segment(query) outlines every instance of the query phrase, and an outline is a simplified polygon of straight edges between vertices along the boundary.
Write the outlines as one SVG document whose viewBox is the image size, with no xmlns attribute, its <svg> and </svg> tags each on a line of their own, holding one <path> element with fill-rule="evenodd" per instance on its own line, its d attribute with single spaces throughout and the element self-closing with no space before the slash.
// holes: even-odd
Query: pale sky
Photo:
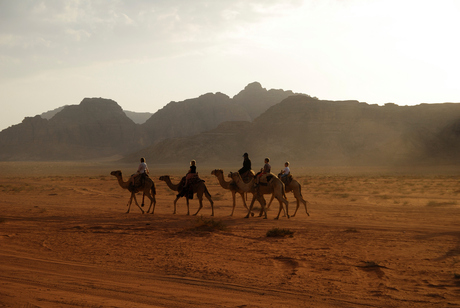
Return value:
<svg viewBox="0 0 460 308">
<path fill-rule="evenodd" d="M 425 103 L 460 102 L 460 42 L 458 38 L 460 27 L 460 1 L 456 0 L 259 0 L 96 0 L 0 0 L 0 130 L 19 123 L 27 116 L 32 116 L 66 105 L 78 104 L 86 97 L 101 97 L 115 100 L 125 110 L 153 113 L 170 102 L 194 98 L 206 93 L 222 92 L 232 97 L 250 83 L 258 80 L 264 88 L 290 90 L 328 100 L 354 100 L 381 105 L 390 102 L 400 105 L 412 105 Z"/>
</svg>

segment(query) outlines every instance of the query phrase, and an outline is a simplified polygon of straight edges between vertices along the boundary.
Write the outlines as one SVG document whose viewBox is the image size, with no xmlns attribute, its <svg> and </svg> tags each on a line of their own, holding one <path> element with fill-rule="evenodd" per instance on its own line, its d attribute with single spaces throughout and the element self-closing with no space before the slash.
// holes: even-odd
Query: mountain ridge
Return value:
<svg viewBox="0 0 460 308">
<path fill-rule="evenodd" d="M 257 162 L 268 156 L 277 161 L 297 161 L 303 164 L 331 166 L 348 165 L 460 164 L 460 103 L 422 104 L 414 106 L 399 106 L 390 103 L 382 106 L 352 100 L 344 101 L 331 101 L 283 90 L 267 90 L 254 81 L 232 98 L 222 93 L 209 93 L 180 102 L 171 102 L 155 113 L 143 124 L 135 124 L 114 100 L 99 98 L 86 98 L 78 105 L 65 106 L 48 119 L 38 116 L 25 118 L 22 122 L 0 132 L 0 160 L 6 161 L 23 160 L 84 160 L 108 157 L 123 156 L 122 162 L 138 161 L 139 157 L 145 157 L 150 161 L 161 163 L 187 162 L 192 159 L 217 163 L 232 161 L 247 151 Z"/>
</svg>

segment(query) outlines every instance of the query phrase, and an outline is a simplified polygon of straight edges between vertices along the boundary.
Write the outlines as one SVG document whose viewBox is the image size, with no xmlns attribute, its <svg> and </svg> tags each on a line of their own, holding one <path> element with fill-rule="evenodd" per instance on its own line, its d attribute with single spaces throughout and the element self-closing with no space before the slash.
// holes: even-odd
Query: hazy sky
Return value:
<svg viewBox="0 0 460 308">
<path fill-rule="evenodd" d="M 330 100 L 352 99 L 374 104 L 395 103 L 399 105 L 411 105 L 425 103 L 460 102 L 460 43 L 458 37 L 460 26 L 460 0 L 295 0 L 291 1 L 219 0 L 103 0 L 99 1 L 83 0 L 0 0 L 0 130 L 22 121 L 25 116 L 33 116 L 64 105 L 79 104 L 84 97 L 101 97 L 115 100 L 124 110 L 154 112 L 171 101 L 180 101 L 211 92 L 221 92 L 233 97 L 249 83 L 259 81 L 264 88 L 291 90 Z"/>
</svg>

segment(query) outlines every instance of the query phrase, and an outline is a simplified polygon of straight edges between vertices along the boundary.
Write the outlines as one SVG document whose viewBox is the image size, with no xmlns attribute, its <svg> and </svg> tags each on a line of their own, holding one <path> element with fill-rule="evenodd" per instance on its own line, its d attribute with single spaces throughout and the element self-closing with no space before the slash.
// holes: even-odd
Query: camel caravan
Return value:
<svg viewBox="0 0 460 308">
<path fill-rule="evenodd" d="M 292 216 L 293 218 L 296 214 L 302 202 L 308 217 L 307 202 L 302 196 L 300 183 L 292 177 L 289 167 L 289 162 L 285 162 L 285 168 L 277 175 L 271 172 L 271 167 L 269 163 L 269 158 L 265 158 L 265 163 L 261 171 L 256 174 L 251 168 L 251 162 L 247 153 L 244 153 L 243 167 L 236 172 L 230 172 L 228 175 L 229 181 L 225 180 L 223 169 L 216 169 L 211 172 L 217 179 L 222 188 L 228 190 L 232 193 L 233 204 L 230 216 L 233 216 L 236 204 L 236 194 L 240 194 L 244 207 L 248 210 L 246 217 L 255 216 L 252 211 L 255 201 L 259 201 L 261 208 L 258 216 L 267 219 L 267 211 L 275 198 L 279 203 L 278 215 L 274 218 L 278 220 L 282 210 L 289 219 L 289 203 L 286 197 L 286 192 L 292 192 L 297 202 L 296 210 Z M 143 214 L 145 213 L 143 209 L 145 196 L 150 200 L 150 205 L 146 213 L 154 214 L 156 202 L 155 196 L 156 192 L 155 184 L 149 176 L 149 170 L 144 158 L 141 158 L 138 170 L 125 183 L 121 170 L 113 171 L 110 174 L 116 177 L 120 186 L 130 192 L 130 197 L 127 204 L 128 208 L 127 213 L 129 213 L 133 200 Z M 208 200 L 211 206 L 211 216 L 214 216 L 214 203 L 204 181 L 198 175 L 196 171 L 196 163 L 193 159 L 190 163 L 190 168 L 185 176 L 177 184 L 173 184 L 169 175 L 164 175 L 159 177 L 159 181 L 164 181 L 171 190 L 177 193 L 174 202 L 174 210 L 173 214 L 176 214 L 176 206 L 177 202 L 181 197 L 185 197 L 187 208 L 187 215 L 190 215 L 189 201 L 195 194 L 199 202 L 199 207 L 194 216 L 198 214 L 203 207 L 203 195 Z M 141 206 L 137 201 L 136 194 L 141 192 L 143 193 Z M 252 199 L 248 207 L 246 200 L 248 193 L 252 194 Z M 271 199 L 267 207 L 264 195 L 270 195 Z"/>
</svg>

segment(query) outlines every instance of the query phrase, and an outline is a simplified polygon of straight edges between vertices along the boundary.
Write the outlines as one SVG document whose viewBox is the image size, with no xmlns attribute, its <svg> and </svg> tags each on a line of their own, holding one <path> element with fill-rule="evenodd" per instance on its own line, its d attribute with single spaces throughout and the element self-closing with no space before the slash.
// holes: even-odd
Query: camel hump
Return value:
<svg viewBox="0 0 460 308">
<path fill-rule="evenodd" d="M 272 179 L 276 177 L 277 176 L 273 173 L 269 173 L 265 174 L 262 174 L 260 177 L 260 179 L 259 184 L 268 184 Z"/>
<path fill-rule="evenodd" d="M 253 170 L 249 170 L 247 171 L 242 174 L 241 175 L 242 180 L 246 183 L 250 182 L 254 177 L 255 176 L 255 172 Z"/>
</svg>

